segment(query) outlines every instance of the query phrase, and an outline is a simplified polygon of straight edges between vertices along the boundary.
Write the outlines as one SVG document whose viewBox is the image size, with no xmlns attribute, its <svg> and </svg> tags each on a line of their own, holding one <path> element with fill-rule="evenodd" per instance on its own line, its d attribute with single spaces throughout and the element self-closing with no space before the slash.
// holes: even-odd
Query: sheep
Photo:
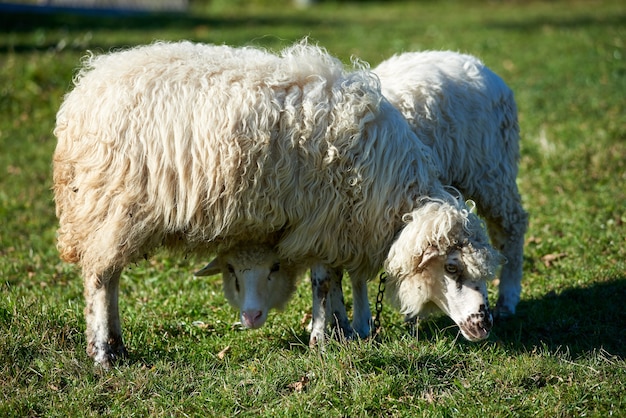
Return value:
<svg viewBox="0 0 626 418">
<path fill-rule="evenodd" d="M 208 276 L 222 274 L 225 296 L 231 305 L 240 310 L 240 319 L 245 328 L 259 329 L 266 321 L 268 311 L 274 308 L 281 310 L 294 293 L 299 275 L 302 273 L 302 266 L 298 268 L 286 260 L 281 260 L 276 250 L 269 244 L 253 244 L 235 248 L 225 253 L 220 254 L 200 270 L 194 273 L 195 276 Z M 325 312 L 322 316 L 319 311 L 324 303 L 317 297 L 314 309 L 314 320 L 308 326 L 309 331 L 319 335 L 323 334 L 326 323 L 330 323 L 339 339 L 349 339 L 353 337 L 352 329 L 346 313 L 342 289 L 342 269 L 328 269 L 324 266 L 319 265 L 311 269 L 311 274 L 315 283 L 319 282 L 318 276 L 329 281 L 328 301 L 325 305 Z M 318 290 L 313 288 L 314 295 L 319 295 Z M 325 294 L 318 297 L 326 298 Z"/>
<path fill-rule="evenodd" d="M 240 311 L 240 320 L 243 326 L 250 329 L 258 329 L 266 322 L 268 313 L 272 309 L 282 310 L 296 289 L 297 279 L 302 273 L 296 266 L 286 261 L 280 260 L 278 254 L 269 244 L 257 243 L 246 243 L 221 253 L 202 269 L 195 273 L 196 276 L 209 276 L 221 273 L 223 280 L 223 288 L 225 296 L 229 303 Z"/>
<path fill-rule="evenodd" d="M 451 184 L 476 202 L 480 213 L 487 221 L 492 243 L 501 250 L 507 261 L 502 268 L 495 314 L 504 317 L 514 314 L 521 292 L 524 235 L 528 217 L 522 205 L 516 182 L 519 154 L 519 130 L 516 105 L 513 93 L 499 76 L 494 73 L 474 56 L 447 51 L 408 52 L 394 56 L 379 64 L 373 71 L 379 77 L 385 97 L 402 112 L 418 138 L 432 150 L 442 173 L 441 183 Z M 411 282 L 416 287 L 425 287 L 424 283 L 412 279 L 400 284 L 392 278 L 388 293 L 392 302 L 408 315 L 424 317 L 431 309 L 419 309 L 421 296 L 416 298 L 407 288 Z M 355 312 L 352 326 L 359 336 L 369 335 L 369 310 L 359 308 L 368 304 L 367 288 L 361 285 L 353 289 Z M 331 292 L 331 299 L 341 301 L 341 286 L 335 286 L 336 292 Z M 443 299 L 436 288 L 422 294 L 430 294 L 434 298 Z M 346 323 L 338 309 L 335 318 L 339 312 L 339 323 Z M 397 293 L 401 287 L 405 301 Z"/>
<path fill-rule="evenodd" d="M 487 337 L 493 322 L 488 303 L 486 281 L 495 274 L 495 270 L 504 260 L 490 248 L 487 237 L 482 230 L 483 224 L 466 206 L 456 201 L 433 200 L 426 203 L 407 217 L 411 221 L 395 240 L 385 261 L 385 269 L 389 276 L 387 297 L 408 319 L 425 317 L 434 312 L 442 311 L 455 321 L 464 337 L 471 341 L 478 341 Z M 357 323 L 350 325 L 345 310 L 341 285 L 342 269 L 332 275 L 328 297 L 330 302 L 326 306 L 326 320 L 337 322 L 333 324 L 340 337 L 351 338 L 355 334 L 363 338 L 370 335 L 370 313 L 362 314 L 364 306 L 368 306 L 366 285 L 365 281 L 357 282 L 353 292 L 356 298 L 362 294 L 358 289 L 365 289 L 365 301 L 360 304 L 355 300 L 355 321 L 361 320 L 361 329 Z M 254 287 L 256 282 L 265 280 L 262 275 L 251 280 L 249 286 Z M 265 248 L 267 259 L 276 259 L 277 255 Z M 313 321 L 320 315 L 314 312 Z M 310 326 L 313 333 L 315 327 L 314 322 Z M 283 294 L 287 299 L 290 294 Z"/>
<path fill-rule="evenodd" d="M 239 310 L 241 324 L 247 329 L 257 329 L 263 326 L 271 309 L 282 310 L 295 291 L 298 279 L 303 273 L 303 266 L 297 266 L 286 260 L 281 260 L 278 253 L 272 246 L 272 242 L 277 242 L 276 238 L 269 238 L 266 243 L 244 243 L 219 254 L 204 267 L 193 274 L 199 277 L 221 274 L 223 279 L 223 288 L 225 296 L 230 305 Z M 327 275 L 331 282 L 329 292 L 331 297 L 339 297 L 326 304 L 326 319 L 332 324 L 341 339 L 351 338 L 352 334 L 345 308 L 341 286 L 342 269 L 326 271 L 324 268 L 317 272 L 313 267 L 312 275 Z M 323 318 L 319 327 L 322 328 L 325 322 Z"/>
<path fill-rule="evenodd" d="M 247 242 L 267 242 L 267 237 L 278 236 L 274 247 L 282 261 L 313 268 L 314 314 L 323 320 L 333 272 L 345 267 L 354 286 L 363 284 L 381 268 L 397 234 L 416 221 L 410 215 L 424 205 L 424 196 L 444 202 L 455 201 L 439 181 L 440 174 L 428 148 L 418 140 L 401 114 L 383 98 L 378 81 L 368 70 L 346 71 L 340 61 L 319 47 L 300 42 L 275 55 L 255 49 L 181 42 L 161 42 L 86 58 L 59 109 L 54 132 L 58 142 L 53 157 L 54 196 L 59 223 L 57 246 L 62 260 L 79 265 L 84 283 L 87 353 L 97 363 L 108 369 L 118 358 L 126 356 L 118 308 L 119 279 L 123 268 L 161 246 L 190 254 L 220 254 Z M 462 232 L 456 246 L 462 248 L 474 242 L 475 218 L 453 218 L 442 216 Z M 491 324 L 487 317 L 473 324 L 481 335 L 487 334 Z M 497 252 L 485 245 L 487 265 L 497 258 Z M 314 345 L 324 334 L 316 328 L 309 341 Z M 477 305 L 472 314 L 482 314 Z"/>
<path fill-rule="evenodd" d="M 493 322 L 488 303 L 486 280 L 493 276 L 497 267 L 502 263 L 502 258 L 491 249 L 481 220 L 458 200 L 462 197 L 457 192 L 456 200 L 424 199 L 424 204 L 405 218 L 407 225 L 394 241 L 385 260 L 384 267 L 389 276 L 388 285 L 388 299 L 408 318 L 423 318 L 434 312 L 442 311 L 456 322 L 463 336 L 470 341 L 478 341 L 487 337 Z M 370 332 L 369 312 L 363 317 L 363 305 L 368 307 L 366 281 L 353 282 L 355 298 L 362 294 L 358 289 L 365 289 L 365 301 L 360 304 L 355 300 L 355 321 L 362 320 L 362 329 L 355 323 L 350 325 L 346 314 L 341 285 L 342 269 L 326 272 L 322 266 L 318 266 L 318 271 L 312 268 L 313 294 L 320 293 L 322 286 L 315 280 L 316 274 L 327 277 L 328 294 L 319 297 L 327 299 L 325 317 L 315 308 L 310 330 L 318 339 L 312 339 L 312 346 L 323 341 L 324 319 L 331 323 L 340 338 L 352 338 L 355 332 L 359 337 L 367 337 Z M 277 265 L 285 264 L 268 245 L 255 248 L 256 258 L 247 265 L 256 271 L 273 262 Z M 240 297 L 245 299 L 247 290 L 262 288 L 266 280 L 265 274 L 251 274 L 246 286 L 241 287 Z M 222 273 L 226 279 L 226 272 L 215 268 L 220 262 L 220 255 L 195 275 L 205 275 Z M 235 249 L 230 257 L 240 258 L 245 250 Z M 286 301 L 293 292 L 281 292 L 282 304 Z M 268 295 L 265 302 L 261 301 L 261 305 L 269 305 Z M 292 284 L 294 280 L 284 280 L 284 284 Z M 244 315 L 241 322 L 247 323 Z"/>
<path fill-rule="evenodd" d="M 516 183 L 519 155 L 519 129 L 516 104 L 513 93 L 503 80 L 474 56 L 448 51 L 406 52 L 387 59 L 372 70 L 380 79 L 383 95 L 404 115 L 418 138 L 431 149 L 442 174 L 441 183 L 453 185 L 466 197 L 476 202 L 479 214 L 486 220 L 491 241 L 507 260 L 500 273 L 498 298 L 494 312 L 496 316 L 505 317 L 514 314 L 521 294 L 524 237 L 528 220 Z"/>
</svg>

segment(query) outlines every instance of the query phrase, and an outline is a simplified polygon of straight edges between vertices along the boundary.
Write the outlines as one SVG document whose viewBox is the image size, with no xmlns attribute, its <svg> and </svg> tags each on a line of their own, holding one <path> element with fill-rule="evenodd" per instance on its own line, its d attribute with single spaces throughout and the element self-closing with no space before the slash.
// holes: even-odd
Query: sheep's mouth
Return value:
<svg viewBox="0 0 626 418">
<path fill-rule="evenodd" d="M 493 321 L 491 313 L 488 309 L 483 308 L 479 312 L 469 315 L 466 320 L 458 324 L 462 334 L 467 340 L 474 342 L 482 340 L 487 338 L 493 325 Z"/>
<path fill-rule="evenodd" d="M 480 341 L 485 339 L 490 335 L 490 330 L 482 326 L 466 327 L 461 326 L 460 328 L 463 336 L 469 341 L 474 342 Z"/>
</svg>

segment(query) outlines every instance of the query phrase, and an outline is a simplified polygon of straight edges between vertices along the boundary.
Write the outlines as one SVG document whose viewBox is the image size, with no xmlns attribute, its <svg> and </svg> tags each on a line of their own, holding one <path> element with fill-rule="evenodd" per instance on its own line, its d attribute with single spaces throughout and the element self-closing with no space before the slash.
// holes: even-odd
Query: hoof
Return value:
<svg viewBox="0 0 626 418">
<path fill-rule="evenodd" d="M 508 308 L 504 306 L 496 306 L 493 310 L 493 316 L 495 320 L 505 320 L 515 315 L 515 312 Z"/>
<path fill-rule="evenodd" d="M 118 362 L 128 357 L 128 353 L 122 342 L 113 344 L 107 343 L 100 344 L 93 342 L 88 345 L 87 353 L 94 361 L 96 365 L 99 365 L 106 370 L 110 370 Z"/>
<path fill-rule="evenodd" d="M 319 332 L 314 331 L 311 334 L 309 342 L 309 347 L 312 348 L 317 348 L 323 346 L 324 342 L 325 336 L 323 331 Z"/>
</svg>

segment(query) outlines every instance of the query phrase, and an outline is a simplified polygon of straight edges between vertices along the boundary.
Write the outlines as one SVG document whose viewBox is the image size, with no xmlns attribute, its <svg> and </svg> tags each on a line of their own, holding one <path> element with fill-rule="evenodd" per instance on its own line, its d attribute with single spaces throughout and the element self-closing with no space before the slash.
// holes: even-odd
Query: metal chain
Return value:
<svg viewBox="0 0 626 418">
<path fill-rule="evenodd" d="M 373 323 L 374 327 L 373 335 L 377 337 L 381 329 L 380 319 L 382 311 L 383 305 L 383 300 L 387 276 L 386 272 L 382 272 L 379 276 L 379 280 L 378 293 L 376 299 L 376 303 L 375 307 L 376 311 L 375 318 Z"/>
</svg>

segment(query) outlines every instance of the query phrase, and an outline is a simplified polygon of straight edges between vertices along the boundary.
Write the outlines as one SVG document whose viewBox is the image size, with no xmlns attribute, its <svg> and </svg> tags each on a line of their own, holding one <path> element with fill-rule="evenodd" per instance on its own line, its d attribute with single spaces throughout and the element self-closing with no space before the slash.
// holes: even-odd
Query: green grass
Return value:
<svg viewBox="0 0 626 418">
<path fill-rule="evenodd" d="M 626 416 L 626 66 L 626 9 L 620 0 L 469 2 L 443 1 L 360 3 L 324 2 L 308 10 L 294 10 L 287 0 L 281 7 L 262 6 L 272 2 L 194 2 L 192 13 L 182 16 L 116 17 L 0 14 L 0 416 L 232 416 L 236 414 L 270 416 L 543 416 Z M 399 314 L 384 306 L 382 342 L 330 343 L 323 354 L 307 349 L 308 336 L 301 322 L 311 306 L 309 284 L 304 279 L 285 312 L 271 314 L 267 327 L 253 332 L 232 328 L 238 316 L 225 302 L 219 277 L 195 278 L 190 274 L 207 260 L 177 258 L 163 252 L 124 271 L 120 301 L 126 342 L 131 359 L 107 373 L 95 367 L 85 353 L 82 284 L 75 267 L 61 263 L 55 248 L 56 221 L 51 191 L 51 156 L 56 143 L 52 133 L 55 114 L 81 57 L 89 50 L 101 51 L 163 39 L 262 46 L 276 50 L 306 35 L 348 63 L 353 54 L 375 65 L 393 53 L 418 49 L 451 49 L 478 55 L 514 89 L 518 102 L 522 135 L 519 183 L 531 219 L 526 244 L 522 301 L 514 318 L 497 324 L 488 340 L 475 345 L 461 340 L 448 318 L 436 318 L 420 326 L 417 340 L 403 324 Z M 373 306 L 377 283 L 372 282 L 369 295 Z M 563 254 L 553 263 L 545 256 Z"/>
</svg>

